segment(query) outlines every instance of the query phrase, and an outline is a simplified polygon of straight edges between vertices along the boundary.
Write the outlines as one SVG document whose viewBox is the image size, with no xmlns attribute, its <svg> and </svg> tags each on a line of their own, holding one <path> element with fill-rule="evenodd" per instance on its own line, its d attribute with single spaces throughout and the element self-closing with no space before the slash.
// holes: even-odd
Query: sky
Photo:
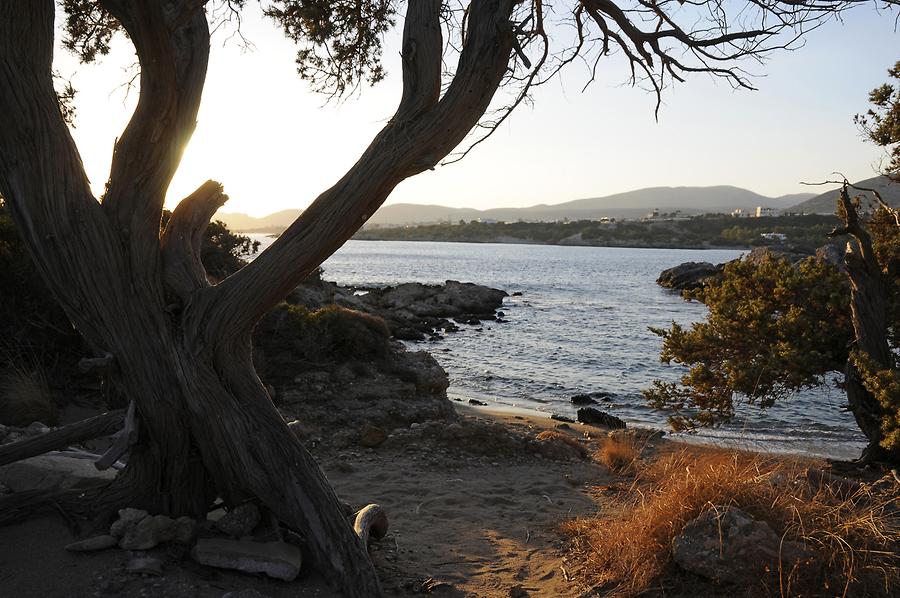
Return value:
<svg viewBox="0 0 900 598">
<path fill-rule="evenodd" d="M 460 162 L 420 174 L 400 184 L 386 203 L 406 202 L 482 209 L 550 204 L 656 186 L 735 185 L 769 196 L 819 191 L 800 182 L 825 180 L 838 170 L 854 181 L 874 176 L 881 150 L 864 141 L 851 117 L 867 108 L 867 92 L 887 80 L 886 69 L 900 59 L 900 37 L 892 14 L 880 15 L 866 5 L 809 34 L 802 49 L 775 53 L 764 65 L 748 64 L 758 91 L 734 90 L 726 83 L 699 74 L 665 91 L 658 122 L 653 115 L 655 97 L 628 84 L 625 66 L 617 56 L 601 61 L 597 80 L 582 92 L 590 73 L 577 63 L 559 79 L 536 90 L 533 104 L 521 106 L 494 135 Z M 209 70 L 196 131 L 167 197 L 170 208 L 208 178 L 222 182 L 230 199 L 223 210 L 260 216 L 284 209 L 305 207 L 345 173 L 392 114 L 400 95 L 399 31 L 385 39 L 385 62 L 389 75 L 384 81 L 340 102 L 327 103 L 295 74 L 295 47 L 250 4 L 241 31 L 254 47 L 249 51 L 225 28 L 213 35 Z M 53 66 L 78 88 L 74 136 L 95 192 L 101 194 L 109 169 L 112 147 L 131 115 L 138 93 L 126 85 L 136 72 L 134 51 L 126 39 L 118 38 L 110 55 L 93 65 L 81 65 L 60 49 Z"/>
</svg>

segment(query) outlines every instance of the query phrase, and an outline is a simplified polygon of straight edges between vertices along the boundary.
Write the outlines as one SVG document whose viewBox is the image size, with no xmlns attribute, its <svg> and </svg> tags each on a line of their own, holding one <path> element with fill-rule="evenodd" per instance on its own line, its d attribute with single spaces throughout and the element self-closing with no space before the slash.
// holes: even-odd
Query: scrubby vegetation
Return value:
<svg viewBox="0 0 900 598">
<path fill-rule="evenodd" d="M 788 258 L 769 253 L 756 260 L 738 260 L 726 264 L 721 277 L 694 291 L 686 291 L 687 298 L 703 302 L 709 309 L 707 319 L 687 328 L 675 323 L 668 329 L 650 329 L 663 338 L 662 361 L 684 364 L 689 368 L 678 383 L 656 381 L 644 394 L 653 407 L 669 410 L 671 423 L 677 429 L 722 423 L 735 415 L 735 392 L 751 403 L 766 407 L 798 390 L 821 384 L 827 373 L 843 370 L 848 357 L 848 346 L 852 336 L 849 302 L 849 284 L 845 275 L 833 264 L 811 257 L 795 265 Z"/>
<path fill-rule="evenodd" d="M 683 220 L 625 221 L 602 223 L 597 221 L 486 223 L 474 221 L 468 223 L 425 225 L 409 227 L 366 229 L 360 232 L 353 238 L 365 240 L 397 240 L 475 242 L 493 242 L 512 239 L 528 242 L 551 244 L 570 242 L 601 246 L 689 248 L 764 246 L 782 242 L 763 239 L 762 233 L 780 233 L 786 235 L 788 244 L 798 250 L 810 251 L 821 245 L 826 233 L 835 227 L 839 221 L 834 216 L 816 215 L 746 218 L 735 218 L 728 215 L 702 215 Z"/>
<path fill-rule="evenodd" d="M 782 568 L 774 561 L 755 587 L 734 588 L 735 595 L 760 596 L 891 596 L 900 581 L 900 505 L 891 485 L 880 491 L 880 484 L 846 487 L 839 482 L 817 477 L 817 464 L 738 452 L 690 449 L 672 452 L 648 461 L 639 461 L 630 487 L 614 497 L 600 515 L 567 521 L 562 530 L 570 537 L 573 557 L 581 566 L 584 583 L 593 588 L 602 588 L 605 596 L 637 596 L 651 590 L 664 588 L 667 595 L 702 595 L 697 578 L 678 571 L 672 560 L 672 542 L 688 523 L 706 510 L 724 506 L 737 506 L 757 520 L 765 522 L 784 540 L 802 541 L 817 557 L 794 568 Z"/>
</svg>

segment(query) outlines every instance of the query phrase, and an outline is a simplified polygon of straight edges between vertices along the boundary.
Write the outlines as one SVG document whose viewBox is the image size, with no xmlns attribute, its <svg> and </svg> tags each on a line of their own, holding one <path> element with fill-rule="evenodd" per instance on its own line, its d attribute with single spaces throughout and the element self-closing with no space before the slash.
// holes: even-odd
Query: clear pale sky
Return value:
<svg viewBox="0 0 900 598">
<path fill-rule="evenodd" d="M 733 91 L 727 84 L 699 75 L 666 91 L 658 123 L 653 118 L 654 97 L 627 84 L 623 63 L 615 56 L 602 63 L 598 80 L 582 94 L 587 71 L 575 64 L 563 78 L 536 91 L 534 106 L 522 106 L 495 135 L 461 162 L 422 174 L 401 184 L 386 203 L 409 202 L 484 209 L 561 202 L 651 186 L 734 185 L 772 196 L 811 190 L 799 182 L 822 180 L 838 169 L 854 180 L 873 176 L 880 150 L 863 142 L 851 116 L 867 109 L 867 92 L 887 79 L 886 69 L 900 58 L 900 38 L 892 14 L 878 15 L 868 6 L 847 12 L 844 18 L 809 34 L 806 45 L 795 52 L 778 52 L 764 65 L 748 64 L 759 91 Z M 398 32 L 386 40 L 388 79 L 341 103 L 326 104 L 295 73 L 293 45 L 249 3 L 242 31 L 256 46 L 248 53 L 225 31 L 214 34 L 207 82 L 196 131 L 169 194 L 170 207 L 208 178 L 221 181 L 231 198 L 223 211 L 263 215 L 283 209 L 305 207 L 352 165 L 393 111 L 399 96 Z M 107 177 L 113 143 L 129 119 L 137 93 L 125 94 L 121 85 L 131 78 L 134 52 L 127 40 L 119 38 L 112 54 L 93 66 L 79 65 L 61 50 L 54 65 L 78 88 L 75 136 L 94 189 L 99 194 Z"/>
</svg>

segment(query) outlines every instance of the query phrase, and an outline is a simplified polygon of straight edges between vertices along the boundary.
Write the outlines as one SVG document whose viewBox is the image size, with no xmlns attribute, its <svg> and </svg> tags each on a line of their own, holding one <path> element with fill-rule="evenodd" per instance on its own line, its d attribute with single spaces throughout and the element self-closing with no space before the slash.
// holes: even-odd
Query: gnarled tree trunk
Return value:
<svg viewBox="0 0 900 598">
<path fill-rule="evenodd" d="M 403 33 L 403 93 L 397 112 L 350 171 L 325 193 L 268 249 L 251 264 L 216 286 L 210 286 L 199 258 L 200 240 L 211 216 L 227 199 L 218 183 L 208 182 L 179 204 L 162 235 L 158 229 L 165 195 L 196 121 L 208 59 L 209 31 L 201 1 L 106 0 L 100 3 L 124 26 L 135 46 L 141 65 L 141 95 L 136 111 L 116 146 L 107 191 L 101 204 L 93 197 L 76 148 L 61 116 L 51 76 L 54 26 L 54 0 L 11 0 L 0 4 L 0 189 L 35 263 L 74 324 L 99 354 L 113 354 L 117 382 L 138 407 L 141 434 L 124 471 L 85 507 L 97 512 L 125 504 L 171 515 L 203 515 L 216 495 L 233 504 L 252 497 L 306 537 L 319 569 L 349 596 L 381 596 L 378 578 L 323 474 L 274 408 L 252 367 L 250 336 L 256 322 L 356 231 L 402 180 L 431 167 L 463 139 L 487 108 L 506 71 L 512 48 L 511 0 L 475 0 L 469 8 L 468 30 L 454 79 L 441 97 L 441 30 L 438 0 L 410 1 Z"/>
<path fill-rule="evenodd" d="M 841 190 L 840 202 L 846 227 L 834 233 L 848 233 L 855 239 L 855 246 L 849 242 L 844 257 L 851 288 L 851 309 L 855 348 L 851 353 L 860 353 L 880 369 L 892 369 L 894 365 L 887 338 L 888 328 L 887 314 L 888 290 L 881 267 L 878 263 L 873 248 L 871 236 L 861 222 L 845 185 Z M 863 460 L 883 460 L 900 462 L 900 450 L 889 451 L 881 445 L 883 438 L 882 422 L 889 416 L 879 402 L 864 386 L 858 366 L 852 356 L 847 362 L 845 383 L 849 406 L 861 430 L 868 440 L 868 444 L 863 455 Z"/>
</svg>

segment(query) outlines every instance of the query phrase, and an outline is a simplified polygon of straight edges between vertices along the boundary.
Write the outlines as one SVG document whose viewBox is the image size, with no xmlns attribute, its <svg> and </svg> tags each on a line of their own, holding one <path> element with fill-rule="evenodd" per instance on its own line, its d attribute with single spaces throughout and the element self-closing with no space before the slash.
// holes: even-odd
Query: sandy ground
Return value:
<svg viewBox="0 0 900 598">
<path fill-rule="evenodd" d="M 605 468 L 586 459 L 563 461 L 506 452 L 492 454 L 427 437 L 417 437 L 409 441 L 390 440 L 379 449 L 324 449 L 316 455 L 340 497 L 355 507 L 377 501 L 387 510 L 392 525 L 387 537 L 371 545 L 371 554 L 388 596 L 421 595 L 483 597 L 537 596 L 558 597 L 579 596 L 583 591 L 571 577 L 572 567 L 564 559 L 564 541 L 555 528 L 565 518 L 597 511 L 602 500 L 602 488 L 614 481 Z M 325 580 L 307 571 L 292 583 L 201 567 L 193 563 L 181 547 L 169 546 L 149 551 L 165 563 L 162 577 L 147 577 L 124 572 L 131 553 L 117 549 L 89 554 L 69 554 L 62 547 L 74 539 L 60 517 L 47 516 L 0 528 L 0 598 L 117 596 L 216 597 L 240 590 L 257 590 L 252 596 L 293 596 L 334 597 Z M 555 428 L 559 423 L 534 415 L 459 408 L 470 422 L 502 422 L 516 434 Z M 586 431 L 594 438 L 604 435 L 602 430 L 573 424 L 566 432 L 590 449 L 595 440 L 584 437 Z"/>
</svg>

